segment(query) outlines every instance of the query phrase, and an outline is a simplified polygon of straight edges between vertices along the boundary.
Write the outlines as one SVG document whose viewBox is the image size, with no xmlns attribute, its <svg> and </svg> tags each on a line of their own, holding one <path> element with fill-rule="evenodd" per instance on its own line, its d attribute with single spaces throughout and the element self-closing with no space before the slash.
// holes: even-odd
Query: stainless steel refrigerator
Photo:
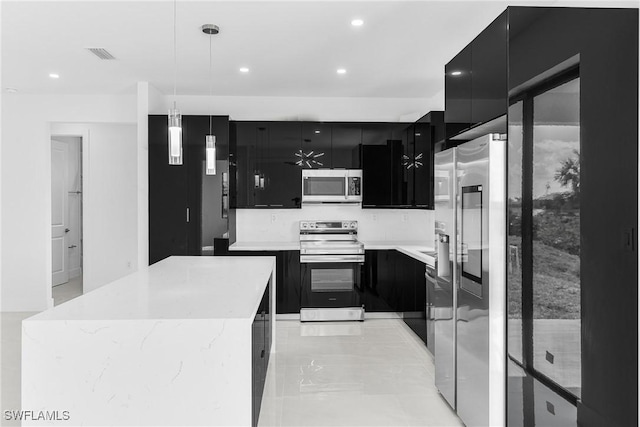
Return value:
<svg viewBox="0 0 640 427">
<path fill-rule="evenodd" d="M 505 377 L 506 355 L 505 347 L 506 271 L 506 139 L 497 134 L 489 134 L 451 149 L 435 154 L 434 186 L 435 218 L 436 277 L 434 306 L 436 385 L 439 391 L 467 426 L 502 426 L 505 422 Z"/>
</svg>

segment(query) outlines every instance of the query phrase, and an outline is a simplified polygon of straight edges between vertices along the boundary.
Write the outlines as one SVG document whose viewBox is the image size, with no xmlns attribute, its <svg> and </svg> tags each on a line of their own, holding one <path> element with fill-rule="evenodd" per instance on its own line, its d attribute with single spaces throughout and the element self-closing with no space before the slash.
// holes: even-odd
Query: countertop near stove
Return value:
<svg viewBox="0 0 640 427">
<path fill-rule="evenodd" d="M 284 241 L 282 242 L 237 242 L 230 245 L 229 248 L 230 251 L 280 251 L 289 250 L 296 251 L 300 250 L 300 245 L 298 241 L 292 242 L 288 242 Z"/>
<path fill-rule="evenodd" d="M 415 259 L 433 267 L 435 264 L 434 247 L 430 246 L 413 241 L 363 241 L 366 250 L 397 250 Z M 426 252 L 430 252 L 430 254 L 424 253 Z"/>
<path fill-rule="evenodd" d="M 420 261 L 431 266 L 435 265 L 435 256 L 423 252 L 434 252 L 434 247 L 414 241 L 374 241 L 360 240 L 364 245 L 366 250 L 397 250 Z M 272 251 L 289 250 L 296 251 L 300 250 L 299 242 L 237 242 L 229 246 L 229 251 Z"/>
<path fill-rule="evenodd" d="M 275 268 L 275 257 L 171 257 L 61 305 L 22 321 L 22 408 L 68 410 L 72 425 L 250 425 L 252 402 L 252 324 L 264 292 Z M 270 288 L 271 307 L 275 308 L 275 282 Z M 275 321 L 271 332 L 275 336 Z"/>
</svg>

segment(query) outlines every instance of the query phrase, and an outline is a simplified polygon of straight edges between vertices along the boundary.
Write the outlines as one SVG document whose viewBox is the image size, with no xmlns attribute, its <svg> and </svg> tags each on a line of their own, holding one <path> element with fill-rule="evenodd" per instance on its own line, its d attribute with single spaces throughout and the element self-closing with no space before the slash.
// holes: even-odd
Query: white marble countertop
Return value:
<svg viewBox="0 0 640 427">
<path fill-rule="evenodd" d="M 275 267 L 275 257 L 229 257 L 173 256 L 115 281 L 77 298 L 28 318 L 25 322 L 49 320 L 114 320 L 147 319 L 253 319 L 271 273 Z"/>
<path fill-rule="evenodd" d="M 281 242 L 252 242 L 246 241 L 244 242 L 236 242 L 230 245 L 229 248 L 230 251 L 268 251 L 291 250 L 295 251 L 300 250 L 300 246 L 298 241 L 290 242 L 285 241 Z"/>
<path fill-rule="evenodd" d="M 397 241 L 385 240 L 375 241 L 359 240 L 364 244 L 365 250 L 397 250 L 431 266 L 435 266 L 435 257 L 423 252 L 434 252 L 434 247 L 414 241 Z M 300 249 L 299 242 L 237 242 L 229 246 L 229 251 L 268 251 L 291 250 L 295 251 Z"/>
<path fill-rule="evenodd" d="M 429 254 L 425 254 L 424 252 L 434 252 L 433 246 L 414 241 L 369 241 L 365 240 L 361 242 L 364 243 L 366 250 L 397 250 L 417 260 L 433 266 L 435 265 L 435 257 Z"/>
</svg>

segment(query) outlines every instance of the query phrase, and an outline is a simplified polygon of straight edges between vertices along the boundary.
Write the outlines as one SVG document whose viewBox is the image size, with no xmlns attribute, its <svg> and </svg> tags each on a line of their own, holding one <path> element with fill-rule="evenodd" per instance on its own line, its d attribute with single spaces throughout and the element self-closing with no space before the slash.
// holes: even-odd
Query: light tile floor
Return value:
<svg viewBox="0 0 640 427">
<path fill-rule="evenodd" d="M 318 323 L 301 323 L 297 321 L 277 321 L 276 352 L 270 360 L 259 422 L 261 426 L 464 426 L 437 391 L 434 384 L 434 361 L 424 345 L 402 321 L 397 319 L 369 319 L 364 322 Z"/>
<path fill-rule="evenodd" d="M 67 282 L 63 284 L 53 287 L 52 291 L 52 295 L 54 299 L 54 305 L 58 305 L 70 300 L 78 296 L 82 295 L 83 291 L 82 279 L 82 275 L 72 278 Z"/>
<path fill-rule="evenodd" d="M 302 323 L 295 321 L 277 321 L 276 353 L 271 355 L 263 399 L 259 425 L 264 426 L 464 426 L 438 393 L 434 385 L 434 361 L 424 345 L 400 319 L 369 319 L 364 322 Z M 21 320 L 36 313 L 2 313 L 2 369 L 0 373 L 2 385 L 1 410 L 20 409 L 20 364 Z M 2 420 L 1 425 L 20 425 Z"/>
<path fill-rule="evenodd" d="M 0 405 L 4 415 L 4 410 L 19 410 L 21 405 L 21 320 L 36 314 L 36 312 L 2 312 L 0 318 L 1 349 L 0 354 L 1 361 L 0 378 L 1 387 L 0 392 Z M 52 292 L 55 306 L 68 301 L 82 294 L 82 275 L 72 279 L 67 283 L 53 287 Z M 7 421 L 3 415 L 0 419 L 0 426 L 20 426 L 20 421 Z"/>
</svg>

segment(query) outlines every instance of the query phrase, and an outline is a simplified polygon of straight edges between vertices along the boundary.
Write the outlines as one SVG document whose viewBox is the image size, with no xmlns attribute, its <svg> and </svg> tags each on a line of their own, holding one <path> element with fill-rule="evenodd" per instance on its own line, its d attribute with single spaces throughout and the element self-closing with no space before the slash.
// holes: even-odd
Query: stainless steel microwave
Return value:
<svg viewBox="0 0 640 427">
<path fill-rule="evenodd" d="M 362 170 L 346 169 L 311 169 L 307 170 L 302 170 L 302 203 L 362 203 Z"/>
</svg>

